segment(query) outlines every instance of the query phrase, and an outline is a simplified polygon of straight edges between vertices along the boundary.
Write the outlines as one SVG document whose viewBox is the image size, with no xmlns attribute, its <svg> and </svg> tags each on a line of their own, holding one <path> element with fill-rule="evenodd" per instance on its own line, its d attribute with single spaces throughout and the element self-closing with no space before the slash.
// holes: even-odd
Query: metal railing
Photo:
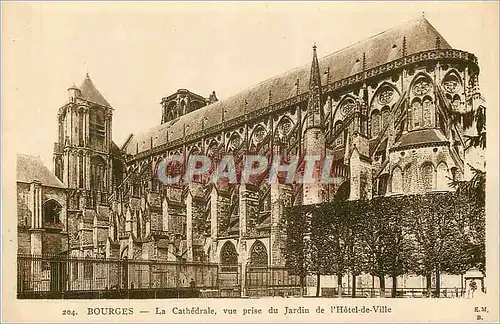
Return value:
<svg viewBox="0 0 500 324">
<path fill-rule="evenodd" d="M 74 258 L 57 255 L 17 255 L 17 293 L 19 299 L 97 299 L 116 298 L 121 299 L 134 298 L 187 298 L 191 297 L 208 298 L 236 298 L 244 296 L 252 297 L 273 296 L 307 296 L 307 291 L 304 281 L 284 267 L 269 266 L 259 267 L 247 265 L 243 275 L 241 264 L 222 265 L 202 262 L 173 262 L 154 260 L 141 260 L 90 258 Z M 396 288 L 396 298 L 417 298 L 438 297 L 435 288 L 429 291 L 425 288 Z M 356 288 L 354 296 L 351 287 L 343 287 L 342 298 L 380 298 L 380 288 Z M 440 288 L 438 298 L 465 298 L 467 294 L 465 288 Z M 335 287 L 321 287 L 321 297 L 338 298 L 338 288 Z M 392 297 L 392 287 L 386 287 L 384 295 L 388 298 Z"/>
<path fill-rule="evenodd" d="M 397 288 L 395 298 L 429 298 L 429 293 L 427 288 Z M 462 298 L 466 296 L 466 288 L 441 288 L 439 294 L 439 298 Z M 381 292 L 380 288 L 356 288 L 355 294 L 355 298 L 376 298 L 381 297 Z M 338 298 L 338 288 L 321 288 L 321 297 Z M 353 298 L 352 289 L 344 287 L 342 290 L 342 298 Z M 392 288 L 385 288 L 384 295 L 387 299 L 392 297 Z M 430 297 L 434 298 L 438 297 L 436 289 L 430 289 Z"/>
<path fill-rule="evenodd" d="M 303 294 L 303 290 L 300 284 L 300 277 L 289 273 L 290 271 L 285 267 L 279 267 L 273 266 L 263 267 L 249 266 L 245 274 L 245 282 L 246 294 L 251 297 L 270 296 L 281 296 L 285 297 L 290 296 L 299 296 Z"/>
<path fill-rule="evenodd" d="M 82 296 L 86 295 L 95 298 L 105 298 L 112 295 L 118 298 L 139 298 L 143 295 L 150 296 L 147 298 L 162 298 L 157 296 L 181 297 L 181 295 L 198 296 L 202 290 L 219 290 L 221 278 L 218 264 L 157 261 L 151 260 L 141 260 L 84 258 L 68 258 L 64 256 L 50 255 L 39 256 L 27 255 L 18 255 L 17 269 L 18 273 L 17 288 L 18 298 L 73 298 L 77 295 Z M 238 283 L 239 269 L 235 273 L 223 275 L 226 277 L 235 277 L 234 282 Z M 145 294 L 144 290 L 150 292 Z"/>
</svg>

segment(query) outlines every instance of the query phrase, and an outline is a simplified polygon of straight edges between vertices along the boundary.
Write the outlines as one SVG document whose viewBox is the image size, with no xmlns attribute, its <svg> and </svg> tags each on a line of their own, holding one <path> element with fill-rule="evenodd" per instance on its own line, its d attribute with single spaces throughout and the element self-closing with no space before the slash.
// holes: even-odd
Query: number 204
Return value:
<svg viewBox="0 0 500 324">
<path fill-rule="evenodd" d="M 76 316 L 77 314 L 75 310 L 63 310 L 62 313 L 62 315 L 71 316 Z"/>
</svg>

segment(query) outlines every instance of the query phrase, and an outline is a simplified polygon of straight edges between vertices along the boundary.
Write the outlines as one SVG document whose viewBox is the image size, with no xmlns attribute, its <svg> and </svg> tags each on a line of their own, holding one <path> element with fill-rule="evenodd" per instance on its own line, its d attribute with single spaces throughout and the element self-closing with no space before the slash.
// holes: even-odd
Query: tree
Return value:
<svg viewBox="0 0 500 324">
<path fill-rule="evenodd" d="M 408 273 L 414 263 L 413 256 L 414 247 L 411 243 L 409 229 L 405 221 L 407 218 L 405 213 L 407 204 L 405 197 L 399 197 L 395 198 L 390 197 L 386 198 L 377 198 L 380 202 L 380 211 L 384 213 L 386 226 L 387 231 L 384 238 L 384 242 L 386 246 L 386 262 L 388 263 L 387 272 L 392 278 L 392 287 L 391 294 L 394 299 L 396 297 L 397 283 L 397 277 L 406 273 Z"/>
<path fill-rule="evenodd" d="M 311 219 L 310 215 L 314 206 L 295 206 L 291 208 L 288 208 L 287 216 L 287 241 L 285 254 L 286 258 L 286 265 L 291 274 L 298 275 L 300 278 L 300 283 L 302 289 L 305 283 L 305 278 L 309 271 L 311 262 L 309 250 L 310 250 L 310 242 L 309 240 Z"/>
<path fill-rule="evenodd" d="M 464 243 L 466 252 L 468 268 L 477 267 L 485 276 L 485 223 L 486 219 L 485 208 L 485 195 L 486 173 L 478 169 L 471 167 L 474 175 L 470 181 L 455 181 L 451 184 L 456 190 L 455 194 L 456 208 L 456 218 L 460 223 L 456 225 L 463 229 Z"/>
<path fill-rule="evenodd" d="M 463 238 L 460 234 L 456 225 L 454 194 L 450 193 L 439 193 L 420 195 L 408 196 L 411 206 L 409 210 L 409 226 L 415 239 L 416 247 L 415 253 L 417 261 L 415 272 L 424 276 L 427 278 L 427 286 L 428 296 L 431 296 L 431 276 L 435 271 L 436 277 L 436 294 L 439 298 L 440 288 L 440 272 L 443 270 L 449 270 L 459 268 L 462 263 L 462 259 L 456 257 L 462 253 L 461 247 L 463 247 Z"/>
<path fill-rule="evenodd" d="M 325 273 L 335 275 L 337 276 L 338 290 L 338 296 L 342 297 L 342 290 L 343 276 L 347 271 L 349 267 L 349 259 L 351 252 L 350 252 L 353 240 L 352 237 L 352 224 L 350 221 L 350 213 L 349 202 L 337 200 L 332 203 L 326 203 L 321 205 L 320 212 L 321 217 L 325 217 L 328 219 L 327 227 L 324 228 L 324 244 L 326 245 L 325 249 L 330 256 L 328 264 Z"/>
</svg>

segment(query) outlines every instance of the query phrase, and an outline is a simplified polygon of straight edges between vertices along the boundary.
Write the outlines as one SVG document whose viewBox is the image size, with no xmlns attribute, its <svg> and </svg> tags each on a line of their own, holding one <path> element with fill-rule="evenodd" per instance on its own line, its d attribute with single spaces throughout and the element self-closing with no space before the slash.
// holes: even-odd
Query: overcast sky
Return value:
<svg viewBox="0 0 500 324">
<path fill-rule="evenodd" d="M 114 108 L 113 139 L 120 147 L 130 133 L 137 133 L 159 124 L 161 116 L 160 99 L 182 87 L 205 96 L 215 89 L 219 99 L 223 99 L 247 87 L 296 67 L 310 62 L 313 42 L 317 44 L 320 58 L 328 54 L 421 15 L 423 11 L 430 22 L 453 47 L 477 54 L 481 71 L 480 80 L 483 94 L 490 104 L 497 100 L 498 42 L 498 3 L 420 3 L 416 2 L 396 3 L 245 3 L 176 4 L 166 3 L 63 3 L 43 4 L 19 3 L 3 3 L 3 121 L 4 139 L 17 139 L 15 151 L 40 156 L 52 170 L 52 152 L 57 132 L 56 113 L 67 99 L 66 89 L 74 83 L 78 86 L 83 80 L 87 71 L 98 89 Z"/>
</svg>

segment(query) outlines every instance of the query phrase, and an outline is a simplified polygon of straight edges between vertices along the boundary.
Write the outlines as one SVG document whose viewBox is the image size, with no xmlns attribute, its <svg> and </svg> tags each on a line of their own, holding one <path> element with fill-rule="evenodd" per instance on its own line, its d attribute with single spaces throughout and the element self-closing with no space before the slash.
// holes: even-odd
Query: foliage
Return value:
<svg viewBox="0 0 500 324">
<path fill-rule="evenodd" d="M 316 273 L 341 276 L 349 270 L 354 275 L 368 273 L 382 278 L 387 275 L 395 277 L 407 273 L 414 273 L 426 276 L 439 269 L 453 274 L 460 274 L 473 267 L 478 267 L 484 274 L 485 264 L 485 211 L 484 207 L 485 173 L 476 169 L 476 175 L 468 182 L 454 182 L 456 191 L 392 197 L 380 197 L 369 200 L 347 201 L 341 200 L 315 205 L 293 207 L 289 215 L 287 231 L 287 265 L 300 275 Z"/>
</svg>

